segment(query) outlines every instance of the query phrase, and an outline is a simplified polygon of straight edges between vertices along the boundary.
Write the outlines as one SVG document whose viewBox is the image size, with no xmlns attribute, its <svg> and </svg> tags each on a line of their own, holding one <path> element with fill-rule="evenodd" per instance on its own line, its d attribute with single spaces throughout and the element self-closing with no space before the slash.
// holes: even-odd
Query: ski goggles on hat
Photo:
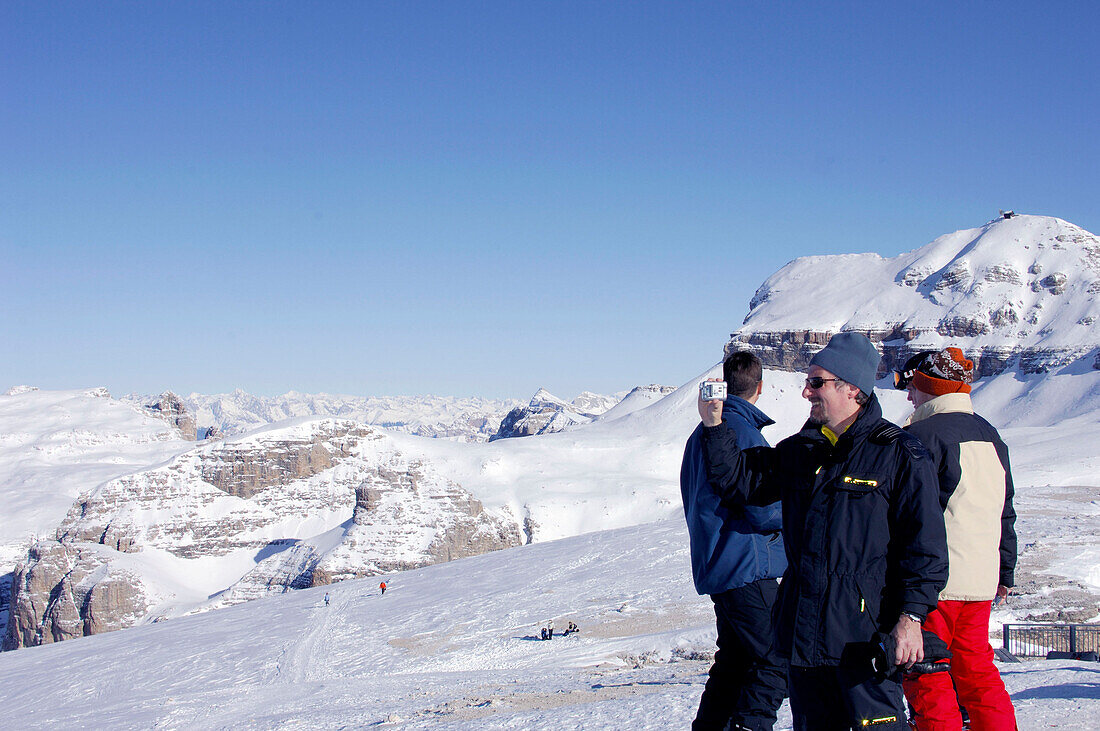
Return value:
<svg viewBox="0 0 1100 731">
<path fill-rule="evenodd" d="M 898 390 L 906 390 L 911 382 L 919 366 L 928 356 L 933 355 L 939 351 L 929 350 L 924 350 L 910 357 L 900 371 L 894 371 L 894 388 Z"/>
</svg>

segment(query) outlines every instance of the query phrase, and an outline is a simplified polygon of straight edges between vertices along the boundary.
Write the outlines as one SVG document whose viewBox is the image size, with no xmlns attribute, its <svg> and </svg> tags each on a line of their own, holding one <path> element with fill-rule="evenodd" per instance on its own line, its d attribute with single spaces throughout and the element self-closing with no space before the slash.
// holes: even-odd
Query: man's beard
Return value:
<svg viewBox="0 0 1100 731">
<path fill-rule="evenodd" d="M 828 420 L 825 414 L 823 404 L 811 402 L 811 407 L 808 422 L 816 426 L 822 426 L 828 423 Z"/>
</svg>

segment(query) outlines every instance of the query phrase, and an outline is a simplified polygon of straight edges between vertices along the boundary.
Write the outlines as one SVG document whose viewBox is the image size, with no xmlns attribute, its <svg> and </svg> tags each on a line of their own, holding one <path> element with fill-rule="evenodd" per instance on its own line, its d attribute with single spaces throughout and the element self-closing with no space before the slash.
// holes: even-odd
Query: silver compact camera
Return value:
<svg viewBox="0 0 1100 731">
<path fill-rule="evenodd" d="M 723 381 L 707 381 L 700 383 L 700 396 L 703 401 L 721 400 L 724 401 L 727 396 L 727 384 Z"/>
</svg>

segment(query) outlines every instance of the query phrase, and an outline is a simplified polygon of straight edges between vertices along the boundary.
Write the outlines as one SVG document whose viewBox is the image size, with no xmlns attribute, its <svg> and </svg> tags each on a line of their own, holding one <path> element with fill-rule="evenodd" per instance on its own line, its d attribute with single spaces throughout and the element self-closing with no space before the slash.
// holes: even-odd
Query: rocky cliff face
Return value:
<svg viewBox="0 0 1100 731">
<path fill-rule="evenodd" d="M 989 376 L 1017 366 L 1023 373 L 1038 373 L 1075 363 L 1100 370 L 1100 340 L 1092 327 L 1100 316 L 1100 238 L 1060 219 L 1038 216 L 1019 216 L 992 221 L 981 228 L 956 232 L 906 254 L 887 260 L 872 254 L 798 258 L 767 280 L 754 295 L 743 326 L 732 334 L 725 353 L 744 347 L 759 354 L 767 367 L 800 372 L 837 331 L 861 331 L 880 347 L 883 357 L 880 375 L 901 366 L 916 351 L 957 345 L 975 360 L 979 376 Z"/>
<path fill-rule="evenodd" d="M 520 545 L 523 541 L 516 520 L 502 520 L 487 513 L 481 503 L 461 487 L 445 479 L 422 461 L 397 457 L 363 475 L 355 491 L 356 500 L 353 517 L 339 546 L 325 555 L 319 562 L 312 581 L 313 585 L 404 570 Z M 370 555 L 370 560 L 364 564 L 364 555 Z M 410 499 L 414 495 L 425 499 Z"/>
<path fill-rule="evenodd" d="M 198 610 L 225 606 L 267 594 L 429 564 L 521 544 L 520 523 L 510 514 L 489 514 L 473 496 L 424 461 L 406 458 L 382 432 L 356 422 L 329 419 L 276 428 L 245 438 L 201 446 L 157 468 L 111 480 L 77 502 L 57 530 L 55 541 L 40 541 L 15 573 L 6 647 L 20 647 L 115 629 L 182 611 L 187 604 Z M 157 574 L 166 562 L 194 584 L 166 588 L 158 582 Z"/>
<path fill-rule="evenodd" d="M 5 650 L 50 643 L 120 629 L 139 621 L 151 607 L 150 594 L 141 575 L 112 565 L 109 557 L 95 547 L 66 545 L 58 542 L 40 542 L 30 550 L 27 562 L 16 570 L 13 583 L 13 597 L 7 631 L 3 644 Z"/>
<path fill-rule="evenodd" d="M 50 536 L 69 510 L 74 500 L 93 487 L 114 478 L 172 458 L 195 446 L 181 438 L 178 430 L 144 408 L 114 400 L 105 387 L 65 391 L 43 391 L 31 386 L 18 386 L 0 394 L 0 491 L 5 494 L 0 511 L 0 639 L 5 635 L 15 566 L 27 560 L 28 551 L 39 537 Z"/>
<path fill-rule="evenodd" d="M 197 429 L 194 417 L 188 410 L 186 406 L 178 396 L 170 391 L 166 391 L 153 403 L 147 404 L 145 408 L 151 412 L 160 416 L 178 429 L 184 438 L 193 441 L 197 439 Z"/>
</svg>

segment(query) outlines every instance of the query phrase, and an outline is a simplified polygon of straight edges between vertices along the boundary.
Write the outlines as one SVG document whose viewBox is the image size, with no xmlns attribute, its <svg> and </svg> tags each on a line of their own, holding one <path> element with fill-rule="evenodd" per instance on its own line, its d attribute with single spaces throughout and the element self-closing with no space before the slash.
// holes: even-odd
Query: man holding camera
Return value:
<svg viewBox="0 0 1100 731">
<path fill-rule="evenodd" d="M 790 660 L 788 684 L 795 729 L 839 729 L 861 728 L 906 730 L 900 673 L 924 659 L 921 627 L 947 580 L 946 536 L 932 459 L 920 442 L 883 418 L 873 387 L 880 357 L 873 344 L 862 334 L 838 333 L 812 359 L 802 394 L 811 404 L 809 419 L 801 431 L 772 447 L 741 448 L 729 430 L 722 427 L 722 405 L 700 400 L 701 437 L 709 481 L 728 506 L 763 505 L 782 499 L 783 533 L 789 564 L 780 586 L 776 624 L 778 650 Z M 881 641 L 894 649 L 894 672 L 878 676 L 868 659 L 871 649 Z"/>
<path fill-rule="evenodd" d="M 729 729 L 771 730 L 776 720 L 776 712 L 786 694 L 786 665 L 773 648 L 772 610 L 786 560 L 780 532 L 781 510 L 778 502 L 765 507 L 724 506 L 707 479 L 699 426 L 688 439 L 683 458 L 680 478 L 683 503 L 689 534 L 693 579 L 698 593 L 711 595 L 717 620 L 717 650 L 692 728 L 696 731 Z M 762 363 L 750 352 L 741 351 L 730 354 L 723 362 L 724 381 L 701 383 L 701 397 L 721 405 L 723 424 L 741 449 L 768 445 L 759 429 L 774 422 L 755 406 L 762 391 Z"/>
<path fill-rule="evenodd" d="M 1008 450 L 996 429 L 973 410 L 970 394 L 975 365 L 957 348 L 918 353 L 896 381 L 897 388 L 906 390 L 915 409 L 905 429 L 920 439 L 932 455 L 939 479 L 940 500 L 947 525 L 950 574 L 936 609 L 929 615 L 926 627 L 945 641 L 952 654 L 950 672 L 906 678 L 904 685 L 919 731 L 956 731 L 962 728 L 960 704 L 967 710 L 974 729 L 1015 730 L 1014 707 L 993 661 L 993 651 L 989 641 L 989 624 L 992 600 L 1005 598 L 1013 585 L 1017 551 L 1013 489 Z"/>
</svg>

